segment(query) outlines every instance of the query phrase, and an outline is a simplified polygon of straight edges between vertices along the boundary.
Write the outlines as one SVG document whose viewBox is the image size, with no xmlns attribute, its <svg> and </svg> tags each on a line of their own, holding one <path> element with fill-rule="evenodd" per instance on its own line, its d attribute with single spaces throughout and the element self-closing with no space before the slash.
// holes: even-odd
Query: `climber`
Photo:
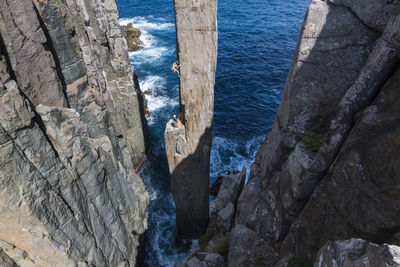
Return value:
<svg viewBox="0 0 400 267">
<path fill-rule="evenodd" d="M 173 123 L 174 128 L 175 127 L 183 127 L 183 125 L 180 119 L 176 117 L 175 113 L 173 116 L 174 125 Z"/>
<path fill-rule="evenodd" d="M 179 78 L 181 78 L 180 72 L 180 68 L 179 61 L 175 61 L 172 66 L 171 69 L 171 71 L 177 73 Z"/>
</svg>

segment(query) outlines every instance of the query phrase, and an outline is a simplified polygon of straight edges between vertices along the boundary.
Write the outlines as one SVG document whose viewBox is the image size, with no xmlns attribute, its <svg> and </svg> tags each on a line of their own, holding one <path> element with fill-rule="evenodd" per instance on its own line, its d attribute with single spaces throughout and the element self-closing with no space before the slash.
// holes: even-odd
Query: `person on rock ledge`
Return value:
<svg viewBox="0 0 400 267">
<path fill-rule="evenodd" d="M 179 127 L 183 127 L 183 125 L 180 119 L 176 117 L 175 113 L 173 116 L 173 118 L 174 124 L 172 125 L 176 128 Z"/>
<path fill-rule="evenodd" d="M 172 72 L 177 73 L 179 78 L 181 78 L 180 72 L 180 68 L 179 61 L 175 61 L 172 66 L 171 69 Z"/>
</svg>

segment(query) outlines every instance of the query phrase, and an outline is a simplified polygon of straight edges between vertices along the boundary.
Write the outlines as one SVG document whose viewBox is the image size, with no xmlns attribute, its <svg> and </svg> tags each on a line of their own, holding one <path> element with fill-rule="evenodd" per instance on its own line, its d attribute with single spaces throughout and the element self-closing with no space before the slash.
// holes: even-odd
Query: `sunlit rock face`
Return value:
<svg viewBox="0 0 400 267">
<path fill-rule="evenodd" d="M 142 180 L 134 171 L 144 157 L 146 148 L 145 127 L 141 97 L 133 69 L 129 63 L 125 38 L 121 37 L 115 0 L 96 1 L 62 1 L 0 0 L 0 7 L 0 215 L 0 238 L 1 260 L 10 264 L 26 266 L 87 266 L 135 266 L 139 239 L 147 227 L 146 209 L 149 199 Z"/>
<path fill-rule="evenodd" d="M 211 133 L 213 113 L 215 76 L 217 55 L 217 0 L 202 1 L 186 0 L 174 0 L 177 40 L 177 51 L 180 68 L 180 108 L 185 129 L 184 140 L 171 140 L 168 136 L 172 135 L 166 131 L 166 143 L 178 141 L 184 144 L 187 155 L 180 159 L 178 164 L 175 160 L 175 153 L 167 152 L 171 176 L 171 188 L 176 206 L 176 216 L 179 235 L 185 238 L 192 238 L 197 237 L 205 232 L 209 218 L 209 178 L 211 143 Z M 170 147 L 176 147 L 176 144 L 166 144 Z"/>
</svg>

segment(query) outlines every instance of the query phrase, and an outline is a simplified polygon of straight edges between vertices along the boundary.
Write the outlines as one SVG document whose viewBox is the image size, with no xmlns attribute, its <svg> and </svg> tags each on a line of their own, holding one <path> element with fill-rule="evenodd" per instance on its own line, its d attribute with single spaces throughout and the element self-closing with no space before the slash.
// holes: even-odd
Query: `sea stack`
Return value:
<svg viewBox="0 0 400 267">
<path fill-rule="evenodd" d="M 183 127 L 173 127 L 172 120 L 167 123 L 165 134 L 166 151 L 171 175 L 171 189 L 176 207 L 176 220 L 178 233 L 181 238 L 196 238 L 203 234 L 206 230 L 209 219 L 209 177 L 211 144 L 212 138 L 211 133 L 213 114 L 215 75 L 217 55 L 217 0 L 196 1 L 192 0 L 174 0 L 177 41 L 177 54 L 180 67 L 180 84 L 179 88 L 180 98 L 180 109 Z"/>
</svg>

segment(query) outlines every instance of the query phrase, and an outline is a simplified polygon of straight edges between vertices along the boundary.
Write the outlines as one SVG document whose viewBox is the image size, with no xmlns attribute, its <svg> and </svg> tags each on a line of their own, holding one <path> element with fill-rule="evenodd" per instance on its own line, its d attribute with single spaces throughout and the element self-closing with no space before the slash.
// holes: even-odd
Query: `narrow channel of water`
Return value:
<svg viewBox="0 0 400 267">
<path fill-rule="evenodd" d="M 249 169 L 259 145 L 272 125 L 280 100 L 305 12 L 310 1 L 281 0 L 219 0 L 218 20 L 219 28 L 219 46 L 215 93 L 215 109 L 213 125 L 213 145 L 211 155 L 211 181 L 215 180 L 218 174 L 226 170 L 238 170 L 245 166 Z M 148 266 L 170 266 L 185 259 L 196 246 L 196 241 L 181 241 L 176 239 L 175 210 L 170 190 L 168 167 L 164 149 L 164 141 L 163 134 L 165 125 L 171 115 L 178 112 L 178 81 L 176 75 L 170 72 L 170 68 L 175 59 L 175 35 L 174 16 L 172 0 L 154 0 L 150 1 L 128 0 L 117 0 L 122 25 L 131 23 L 142 31 L 141 39 L 144 43 L 144 49 L 130 54 L 131 61 L 139 76 L 141 90 L 145 92 L 151 114 L 149 121 L 150 147 L 148 158 L 141 172 L 151 199 L 149 210 L 149 226 L 146 249 Z"/>
</svg>

